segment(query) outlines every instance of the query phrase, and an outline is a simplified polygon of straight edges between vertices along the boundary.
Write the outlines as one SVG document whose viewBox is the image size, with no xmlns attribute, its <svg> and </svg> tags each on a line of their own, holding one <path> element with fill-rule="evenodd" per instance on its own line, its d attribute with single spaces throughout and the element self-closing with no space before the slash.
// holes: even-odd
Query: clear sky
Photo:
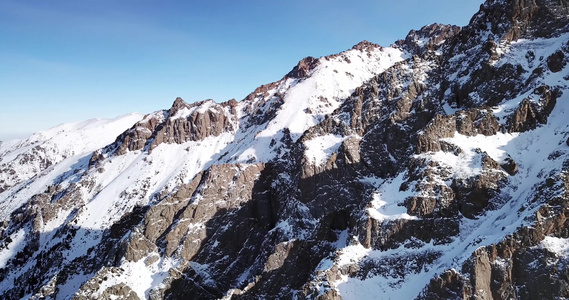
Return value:
<svg viewBox="0 0 569 300">
<path fill-rule="evenodd" d="M 132 112 L 148 113 L 160 109 L 167 109 L 178 95 L 188 102 L 211 98 L 219 102 L 233 98 L 241 100 L 259 85 L 279 80 L 305 56 L 319 57 L 343 51 L 364 40 L 386 46 L 405 37 L 409 30 L 433 23 L 466 25 L 483 0 L 409 0 L 397 1 L 367 0 L 350 2 L 343 0 L 275 0 L 211 1 L 82 0 L 54 1 L 0 0 L 0 140 L 22 137 L 27 134 L 63 123 L 94 118 L 109 118 Z"/>
</svg>

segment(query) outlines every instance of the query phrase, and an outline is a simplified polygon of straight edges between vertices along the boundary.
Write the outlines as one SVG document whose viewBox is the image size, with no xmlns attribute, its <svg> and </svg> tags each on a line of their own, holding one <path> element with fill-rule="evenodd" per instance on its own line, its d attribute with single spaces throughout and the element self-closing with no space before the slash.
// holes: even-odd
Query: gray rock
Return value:
<svg viewBox="0 0 569 300">
<path fill-rule="evenodd" d="M 441 151 L 441 145 L 439 139 L 453 137 L 456 130 L 456 118 L 453 116 L 447 116 L 437 115 L 425 128 L 418 138 L 417 153 L 434 152 Z"/>
<path fill-rule="evenodd" d="M 517 174 L 518 172 L 518 164 L 509 156 L 505 159 L 504 159 L 503 163 L 500 165 L 504 171 L 506 171 L 509 175 L 513 176 Z"/>
<path fill-rule="evenodd" d="M 565 56 L 563 52 L 558 50 L 547 58 L 547 65 L 550 70 L 555 73 L 559 72 L 565 67 L 566 63 Z"/>
</svg>

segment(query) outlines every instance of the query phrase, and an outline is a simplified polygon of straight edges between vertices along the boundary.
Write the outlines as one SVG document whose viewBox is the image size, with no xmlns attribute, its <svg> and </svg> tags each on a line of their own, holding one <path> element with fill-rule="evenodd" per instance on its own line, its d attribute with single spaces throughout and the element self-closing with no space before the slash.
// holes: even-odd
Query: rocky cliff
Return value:
<svg viewBox="0 0 569 300">
<path fill-rule="evenodd" d="M 569 123 L 566 118 L 569 102 L 567 58 L 569 54 L 569 2 L 553 0 L 515 1 L 487 0 L 466 27 L 429 24 L 387 48 L 365 41 L 344 52 L 320 58 L 306 57 L 279 81 L 261 86 L 243 100 L 219 103 L 209 100 L 189 104 L 177 98 L 170 109 L 128 119 L 101 144 L 92 144 L 68 155 L 46 160 L 47 154 L 64 145 L 40 139 L 0 144 L 0 297 L 43 299 L 260 299 L 561 299 L 569 297 Z M 85 139 L 96 139 L 96 134 L 84 133 Z M 70 152 L 76 145 L 65 145 Z"/>
</svg>

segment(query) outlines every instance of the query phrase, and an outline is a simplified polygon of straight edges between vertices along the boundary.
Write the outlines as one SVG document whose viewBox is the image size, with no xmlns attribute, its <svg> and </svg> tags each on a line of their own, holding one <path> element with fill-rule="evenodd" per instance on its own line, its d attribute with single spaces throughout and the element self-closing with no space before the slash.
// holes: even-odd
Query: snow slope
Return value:
<svg viewBox="0 0 569 300">
<path fill-rule="evenodd" d="M 38 132 L 23 140 L 14 140 L 0 144 L 0 168 L 4 169 L 0 174 L 0 185 L 5 184 L 12 188 L 0 194 L 0 220 L 6 219 L 14 209 L 18 207 L 33 195 L 53 182 L 61 174 L 71 169 L 75 164 L 84 164 L 89 158 L 92 152 L 114 141 L 117 136 L 138 121 L 142 119 L 143 115 L 132 113 L 112 119 L 94 119 L 81 122 L 60 125 L 47 130 Z M 27 185 L 32 184 L 36 189 Z M 33 178 L 33 182 L 26 182 Z"/>
<path fill-rule="evenodd" d="M 279 148 L 279 141 L 283 135 L 282 130 L 287 127 L 294 142 L 309 128 L 321 122 L 327 114 L 331 113 L 341 105 L 346 98 L 353 93 L 355 89 L 376 75 L 381 73 L 396 63 L 409 58 L 409 54 L 398 48 L 378 46 L 372 50 L 366 50 L 352 49 L 336 55 L 319 58 L 319 63 L 311 72 L 307 78 L 300 79 L 294 78 L 285 78 L 278 86 L 267 92 L 263 98 L 255 100 L 264 104 L 261 108 L 262 115 L 267 113 L 280 99 L 282 103 L 278 109 L 276 116 L 268 122 L 241 130 L 236 136 L 236 140 L 241 142 L 229 151 L 228 162 L 266 162 L 276 157 L 275 149 Z M 241 111 L 251 104 L 240 102 Z M 277 144 L 270 145 L 272 140 L 276 140 Z"/>
</svg>

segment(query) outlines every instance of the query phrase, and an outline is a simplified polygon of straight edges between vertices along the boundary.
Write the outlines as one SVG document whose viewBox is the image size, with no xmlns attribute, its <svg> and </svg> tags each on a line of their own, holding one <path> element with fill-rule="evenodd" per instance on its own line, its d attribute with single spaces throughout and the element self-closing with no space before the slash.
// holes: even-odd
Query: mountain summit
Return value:
<svg viewBox="0 0 569 300">
<path fill-rule="evenodd" d="M 134 114 L 110 120 L 94 120 L 61 126 L 36 134 L 24 141 L 0 143 L 0 298 L 51 299 L 557 299 L 569 298 L 569 123 L 566 116 L 569 109 L 569 3 L 564 0 L 507 1 L 487 0 L 465 28 L 431 23 L 386 48 L 366 41 L 336 55 L 304 59 L 279 81 L 260 86 L 243 100 L 220 103 L 209 100 L 188 104 L 178 97 L 170 108 L 143 116 Z"/>
</svg>

